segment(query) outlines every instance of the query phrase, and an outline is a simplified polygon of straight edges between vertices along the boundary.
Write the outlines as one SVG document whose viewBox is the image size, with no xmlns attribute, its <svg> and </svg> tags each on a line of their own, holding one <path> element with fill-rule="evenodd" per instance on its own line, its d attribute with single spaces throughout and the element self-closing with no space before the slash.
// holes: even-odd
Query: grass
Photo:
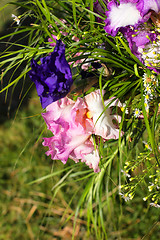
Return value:
<svg viewBox="0 0 160 240">
<path fill-rule="evenodd" d="M 0 239 L 14 239 L 27 239 L 35 239 L 39 232 L 45 232 L 43 239 L 49 239 L 49 238 L 53 231 L 58 232 L 60 224 L 60 218 L 68 205 L 60 192 L 51 205 L 52 193 L 51 189 L 57 181 L 57 178 L 51 178 L 41 183 L 30 186 L 28 183 L 38 178 L 51 173 L 53 166 L 55 171 L 59 165 L 58 163 L 53 164 L 48 158 L 47 162 L 44 152 L 45 151 L 41 146 L 42 138 L 37 144 L 36 142 L 40 133 L 44 126 L 41 116 L 32 117 L 33 112 L 35 114 L 35 108 L 38 114 L 41 109 L 38 102 L 33 99 L 30 102 L 29 106 L 22 110 L 15 120 L 10 120 L 4 123 L 4 125 L 0 127 L 0 133 L 1 165 L 1 198 L 0 203 L 1 215 L 0 219 L 1 225 L 1 232 Z M 50 228 L 51 221 L 54 227 Z M 45 226 L 47 221 L 47 227 Z"/>
<path fill-rule="evenodd" d="M 119 142 L 109 142 L 104 150 L 105 155 L 103 163 L 104 165 L 100 174 L 95 174 L 83 163 L 74 164 L 72 160 L 68 160 L 67 164 L 63 165 L 60 161 L 53 161 L 44 154 L 46 150 L 42 145 L 42 138 L 50 135 L 46 128 L 41 114 L 42 110 L 35 90 L 27 94 L 28 100 L 19 110 L 16 106 L 17 113 L 14 113 L 10 119 L 3 118 L 3 122 L 0 126 L 0 149 L 1 153 L 0 178 L 1 183 L 0 188 L 1 193 L 0 204 L 0 228 L 1 230 L 0 239 L 13 240 L 22 239 L 31 240 L 38 239 L 42 240 L 59 239 L 71 239 L 74 232 L 75 239 L 82 240 L 108 239 L 111 240 L 120 239 L 124 240 L 141 239 L 156 240 L 160 238 L 159 226 L 160 226 L 158 209 L 149 206 L 147 202 L 143 201 L 143 197 L 146 193 L 147 186 L 145 180 L 136 190 L 136 194 L 132 201 L 125 202 L 118 194 L 120 165 L 129 160 L 137 161 L 137 156 L 144 150 L 141 141 L 137 144 L 137 129 L 143 130 L 143 124 L 139 125 L 139 120 L 133 127 L 132 143 L 126 138 L 127 144 L 122 148 L 124 141 L 120 139 Z M 138 88 L 139 79 L 133 77 L 132 81 L 128 82 L 124 90 L 124 80 L 119 82 L 120 76 L 109 79 L 106 83 L 110 92 L 107 94 L 118 92 L 122 95 L 133 87 L 132 84 Z M 98 54 L 105 55 L 105 59 L 115 67 L 125 69 L 125 57 L 121 57 L 116 62 L 113 55 L 110 56 L 108 52 L 98 49 Z M 39 7 L 43 12 L 41 21 L 45 17 L 50 22 L 50 15 L 46 6 L 46 12 L 41 4 L 41 1 L 37 1 Z M 79 15 L 76 11 L 76 1 L 73 1 L 73 14 L 76 28 L 78 27 L 77 22 Z M 131 66 L 134 63 L 132 58 L 131 65 L 126 65 L 125 77 L 135 72 Z M 142 172 L 141 165 L 138 170 L 131 173 L 133 178 Z M 42 49 L 35 44 L 31 50 L 37 52 Z M 12 12 L 12 7 L 5 12 L 9 19 Z M 39 35 L 38 32 L 34 35 L 36 40 L 39 44 Z M 101 77 L 99 80 L 101 90 L 104 86 Z M 44 52 L 47 55 L 49 51 L 45 45 Z M 85 44 L 86 39 L 81 41 L 81 44 Z M 91 30 L 94 26 L 91 22 L 90 26 Z M 123 175 L 121 181 L 126 182 Z M 18 96 L 16 89 L 13 94 Z M 16 84 L 20 85 L 22 78 Z M 130 118 L 128 121 L 127 129 L 130 122 Z M 119 143 L 120 154 L 117 146 Z M 88 36 L 88 42 L 92 39 Z M 116 46 L 112 44 L 117 52 Z M 6 82 L 6 75 L 3 81 Z M 44 22 L 44 26 L 49 23 Z M 125 46 L 125 42 L 120 42 Z M 31 83 L 26 78 L 26 82 Z M 100 150 L 103 151 L 103 145 Z M 91 18 L 94 16 L 90 13 Z M 41 24 L 39 28 L 41 31 Z M 91 42 L 95 41 L 93 38 Z"/>
<path fill-rule="evenodd" d="M 0 228 L 1 230 L 0 239 L 12 240 L 23 239 L 65 239 L 71 239 L 73 231 L 74 213 L 82 189 L 70 204 L 70 200 L 79 187 L 74 181 L 75 177 L 66 178 L 68 184 L 61 187 L 55 196 L 56 189 L 52 190 L 53 186 L 65 175 L 61 174 L 42 181 L 29 185 L 30 182 L 57 171 L 62 170 L 65 166 L 60 162 L 51 160 L 45 154 L 45 149 L 41 146 L 42 138 L 39 137 L 44 128 L 44 123 L 40 114 L 41 108 L 39 101 L 33 91 L 29 104 L 19 111 L 16 119 L 10 119 L 0 126 L 0 134 L 1 164 L 0 170 L 1 182 L 0 189 L 1 193 L 0 204 Z M 103 195 L 102 200 L 103 212 L 108 239 L 140 239 L 146 235 L 145 239 L 153 239 L 157 240 L 159 237 L 159 214 L 157 210 L 153 208 L 148 208 L 146 203 L 142 199 L 141 189 L 138 190 L 136 196 L 133 201 L 127 202 L 120 200 L 117 194 L 117 188 L 112 186 L 113 190 L 109 192 L 109 198 Z M 78 216 L 75 232 L 76 239 L 96 239 L 95 238 L 92 224 L 90 225 L 92 234 L 87 238 L 87 220 L 86 216 L 87 206 L 88 205 L 84 204 Z M 94 215 L 98 210 L 97 203 L 93 201 L 93 206 L 92 210 Z M 115 181 L 116 172 L 112 172 L 112 178 Z M 46 129 L 42 136 L 48 135 Z M 73 163 L 70 161 L 66 164 L 69 166 Z M 116 161 L 114 161 L 114 166 L 116 170 Z M 84 168 L 88 169 L 83 165 Z"/>
<path fill-rule="evenodd" d="M 7 30 L 5 29 L 5 25 L 7 21 L 10 22 L 8 21 L 12 22 L 13 18 L 11 17 L 12 13 L 16 15 L 17 14 L 17 10 L 14 5 L 8 5 L 6 9 L 5 7 L 1 12 L 0 17 L 0 32 Z M 1 0 L 0 3 L 0 9 L 4 7 L 4 5 L 9 3 L 10 2 L 12 1 L 9 0 Z M 16 2 L 18 0 L 13 0 L 12 2 Z"/>
</svg>

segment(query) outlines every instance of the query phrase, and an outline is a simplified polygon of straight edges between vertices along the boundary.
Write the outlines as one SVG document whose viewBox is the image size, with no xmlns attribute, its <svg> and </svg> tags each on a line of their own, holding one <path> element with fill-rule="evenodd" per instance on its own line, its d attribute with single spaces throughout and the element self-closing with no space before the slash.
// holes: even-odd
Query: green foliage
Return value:
<svg viewBox="0 0 160 240">
<path fill-rule="evenodd" d="M 103 28 L 104 24 L 96 22 L 95 17 L 105 18 L 93 12 L 93 1 L 76 0 L 60 1 L 40 0 L 11 2 L 23 10 L 20 16 L 20 24 L 14 28 L 12 32 L 0 38 L 2 45 L 7 43 L 7 47 L 0 56 L 1 76 L 1 83 L 10 75 L 9 80 L 0 91 L 7 98 L 11 89 L 11 100 L 15 93 L 15 88 L 20 84 L 30 86 L 22 94 L 20 102 L 16 112 L 16 117 L 14 121 L 7 121 L 0 128 L 0 135 L 1 161 L 1 184 L 2 198 L 0 202 L 1 212 L 0 220 L 2 232 L 0 239 L 22 239 L 50 239 L 57 236 L 57 239 L 63 239 L 63 234 L 69 234 L 69 239 L 155 239 L 159 239 L 159 214 L 155 207 L 159 207 L 159 164 L 160 160 L 159 141 L 159 76 L 147 69 L 131 52 L 126 41 L 119 34 L 115 38 L 106 35 Z M 57 160 L 53 162 L 45 154 L 45 149 L 41 146 L 43 137 L 49 135 L 41 116 L 41 110 L 38 98 L 32 95 L 28 105 L 22 111 L 21 106 L 33 87 L 27 75 L 30 68 L 30 62 L 32 58 L 39 61 L 41 57 L 50 54 L 53 50 L 48 40 L 49 36 L 54 41 L 52 34 L 62 39 L 66 46 L 66 56 L 73 70 L 73 77 L 75 89 L 69 94 L 74 100 L 98 88 L 106 91 L 104 98 L 116 96 L 125 105 L 120 109 L 112 109 L 122 115 L 122 120 L 118 128 L 125 133 L 118 141 L 112 140 L 104 142 L 100 139 L 95 139 L 95 144 L 98 143 L 101 160 L 100 164 L 101 172 L 95 173 L 81 162 L 74 164 L 70 158 L 65 166 Z M 154 92 L 154 96 L 150 103 L 149 111 L 145 105 L 145 91 L 144 74 L 147 74 L 147 79 L 156 79 L 156 88 L 152 82 L 150 86 Z M 103 65 L 98 71 L 89 66 L 88 72 L 94 74 L 94 81 L 87 77 L 82 79 L 82 66 L 87 62 L 91 63 L 99 60 Z M 136 108 L 143 114 L 143 118 L 136 118 Z M 81 62 L 74 68 L 75 61 Z M 16 35 L 19 40 L 13 40 Z M 75 36 L 80 41 L 74 41 Z"/>
</svg>

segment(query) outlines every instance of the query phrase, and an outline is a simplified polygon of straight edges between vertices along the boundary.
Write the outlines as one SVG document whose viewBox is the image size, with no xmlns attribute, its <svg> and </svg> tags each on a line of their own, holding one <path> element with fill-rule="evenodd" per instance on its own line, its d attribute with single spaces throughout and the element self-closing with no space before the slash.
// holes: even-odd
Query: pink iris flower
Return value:
<svg viewBox="0 0 160 240">
<path fill-rule="evenodd" d="M 46 123 L 48 128 L 53 134 L 53 136 L 49 138 L 44 138 L 43 146 L 49 146 L 49 150 L 45 154 L 50 155 L 53 160 L 61 160 L 65 164 L 69 158 L 73 159 L 76 163 L 80 159 L 96 172 L 100 172 L 99 163 L 100 159 L 97 147 L 96 149 L 92 138 L 92 134 L 100 136 L 105 140 L 110 139 L 118 139 L 120 135 L 122 135 L 117 127 L 113 122 L 114 119 L 117 123 L 117 124 L 121 121 L 121 117 L 118 115 L 111 115 L 111 106 L 122 106 L 118 99 L 110 99 L 103 102 L 101 97 L 100 90 L 98 90 L 89 94 L 83 98 L 78 98 L 76 102 L 66 97 L 59 100 L 50 104 L 46 109 L 46 113 L 41 113 Z"/>
</svg>

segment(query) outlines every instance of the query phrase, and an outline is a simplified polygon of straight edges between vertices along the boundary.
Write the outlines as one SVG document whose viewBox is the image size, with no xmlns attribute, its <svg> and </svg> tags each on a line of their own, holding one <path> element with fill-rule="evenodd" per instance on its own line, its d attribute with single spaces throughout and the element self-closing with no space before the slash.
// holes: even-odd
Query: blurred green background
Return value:
<svg viewBox="0 0 160 240">
<path fill-rule="evenodd" d="M 12 115 L 8 114 L 4 117 L 2 112 L 0 117 L 2 120 L 0 126 L 0 193 L 0 240 L 30 240 L 39 239 L 43 240 L 58 239 L 72 239 L 74 216 L 74 210 L 82 192 L 83 188 L 74 196 L 74 200 L 69 204 L 72 197 L 79 187 L 79 184 L 74 183 L 72 177 L 67 180 L 68 184 L 59 189 L 56 195 L 52 189 L 55 184 L 63 178 L 63 173 L 37 182 L 29 186 L 30 182 L 62 169 L 72 164 L 70 160 L 65 167 L 60 161 L 53 161 L 44 154 L 46 150 L 42 145 L 42 137 L 49 134 L 46 130 L 44 122 L 41 116 L 41 108 L 39 100 L 33 87 L 29 95 L 27 95 L 27 103 L 19 108 L 17 104 Z M 135 239 L 152 240 L 156 240 L 160 239 L 160 225 L 159 218 L 160 214 L 158 209 L 149 207 L 142 199 L 142 193 L 143 189 L 139 189 L 136 196 L 132 201 L 126 202 L 117 196 L 116 188 L 110 193 L 109 206 L 104 207 L 105 225 L 109 240 L 116 239 L 130 240 Z M 88 236 L 87 230 L 86 207 L 85 204 L 78 218 L 75 231 L 75 239 L 95 239 L 94 231 Z M 10 5 L 1 11 L 0 16 L 0 28 L 1 34 L 6 34 L 6 26 L 12 29 L 13 21 L 10 15 L 13 13 L 18 15 L 18 9 L 14 5 Z M 1 0 L 0 8 L 10 1 Z M 9 103 L 6 107 L 8 112 Z M 113 177 L 117 175 L 113 172 Z M 18 94 L 18 100 L 21 95 Z M 6 79 L 3 78 L 4 84 Z M 28 79 L 30 85 L 30 80 Z"/>
<path fill-rule="evenodd" d="M 8 5 L 8 7 L 3 9 L 4 10 L 0 12 L 0 32 L 5 31 L 5 25 L 7 21 L 11 21 L 12 19 L 11 14 L 12 16 L 12 13 L 16 15 L 17 13 L 17 8 L 13 5 Z M 10 2 L 9 0 L 1 0 L 0 3 L 0 9 L 4 7 L 4 6 Z M 16 2 L 16 0 L 13 0 L 12 2 Z"/>
</svg>

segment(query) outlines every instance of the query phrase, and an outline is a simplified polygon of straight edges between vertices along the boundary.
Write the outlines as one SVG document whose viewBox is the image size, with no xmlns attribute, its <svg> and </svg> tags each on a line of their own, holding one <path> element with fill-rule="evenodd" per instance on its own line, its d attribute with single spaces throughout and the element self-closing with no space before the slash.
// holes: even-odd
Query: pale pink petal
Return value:
<svg viewBox="0 0 160 240">
<path fill-rule="evenodd" d="M 107 100 L 106 99 L 104 103 L 106 107 L 111 107 L 115 106 L 122 107 L 122 105 L 120 101 L 118 101 L 120 100 L 114 97 L 111 98 Z"/>
<path fill-rule="evenodd" d="M 82 160 L 80 161 L 87 163 L 85 164 L 89 166 L 89 168 L 93 168 L 94 172 L 100 172 L 100 169 L 98 165 L 99 165 L 99 161 L 100 161 L 99 155 L 97 150 L 95 151 L 94 149 L 94 151 L 88 154 L 84 155 L 83 156 Z"/>
<path fill-rule="evenodd" d="M 81 125 L 86 133 L 92 134 L 93 132 L 94 125 L 92 120 L 87 117 L 88 107 L 85 102 L 82 98 L 78 98 L 75 104 L 72 109 L 71 115 L 74 120 L 74 122 L 77 126 Z"/>
<path fill-rule="evenodd" d="M 119 130 L 117 125 L 121 121 L 121 117 L 117 115 L 111 115 L 111 106 L 120 106 L 119 100 L 114 98 L 107 100 L 102 103 L 100 89 L 87 95 L 84 99 L 78 98 L 76 102 L 71 100 L 66 97 L 62 99 L 47 106 L 46 110 L 47 112 L 42 114 L 47 124 L 49 130 L 51 130 L 54 136 L 50 138 L 44 138 L 43 146 L 48 146 L 49 150 L 46 152 L 47 156 L 50 155 L 53 160 L 61 160 L 65 164 L 69 158 L 73 159 L 76 163 L 80 159 L 96 172 L 99 172 L 100 170 L 98 165 L 100 160 L 98 150 L 96 150 L 91 137 L 91 134 L 95 134 L 101 136 L 105 139 L 119 139 Z M 115 124 L 113 123 L 114 119 L 116 121 Z M 106 107 L 110 103 L 110 107 Z M 104 91 L 101 93 L 104 94 Z"/>
<path fill-rule="evenodd" d="M 52 103 L 46 107 L 46 113 L 42 113 L 42 115 L 46 123 L 49 130 L 52 131 L 53 134 L 57 134 L 60 130 L 61 129 L 59 124 L 58 120 L 60 117 L 65 119 L 65 123 L 70 117 L 69 113 L 71 109 L 74 104 L 74 101 L 66 97 Z"/>
<path fill-rule="evenodd" d="M 100 171 L 99 164 L 100 159 L 99 157 L 98 150 L 95 151 L 95 148 L 92 139 L 88 139 L 88 140 L 84 142 L 84 143 L 80 145 L 76 148 L 74 150 L 70 155 L 71 156 L 68 156 L 76 162 L 78 162 L 77 159 L 81 159 L 81 161 L 86 163 L 86 165 L 87 165 L 95 171 L 93 172 L 98 172 Z"/>
<path fill-rule="evenodd" d="M 69 156 L 72 152 L 74 150 L 82 144 L 84 144 L 84 142 L 91 136 L 89 135 L 77 135 L 73 136 L 73 134 L 70 140 L 70 142 L 64 144 L 63 149 L 63 151 L 62 151 L 57 154 L 59 160 L 60 159 L 61 161 L 65 161 L 66 162 L 68 160 Z"/>
<path fill-rule="evenodd" d="M 121 116 L 116 114 L 114 114 L 113 116 L 112 114 L 113 120 L 117 121 L 117 124 L 121 122 Z"/>
<path fill-rule="evenodd" d="M 87 107 L 85 103 L 82 99 L 78 99 L 76 103 L 67 98 L 63 98 L 58 101 L 51 104 L 46 108 L 47 112 L 43 114 L 43 116 L 47 124 L 49 130 L 51 130 L 54 135 L 53 137 L 48 139 L 45 137 L 43 145 L 49 147 L 49 151 L 46 154 L 51 156 L 52 159 L 60 159 L 64 164 L 68 160 L 69 156 L 75 149 L 81 145 L 85 144 L 90 135 L 91 134 L 86 131 L 87 121 L 85 121 L 86 117 Z"/>
<path fill-rule="evenodd" d="M 91 113 L 93 117 L 94 128 L 94 132 L 95 134 L 100 136 L 107 140 L 108 139 L 118 139 L 119 137 L 119 131 L 117 128 L 117 127 L 113 122 L 114 116 L 111 115 L 111 108 L 109 107 L 105 108 L 112 100 L 113 102 L 109 105 L 111 106 L 115 106 L 120 105 L 119 101 L 115 99 L 115 101 L 114 102 L 113 99 L 114 98 L 105 101 L 104 104 L 104 106 L 101 97 L 100 90 L 98 90 L 89 94 L 85 97 L 85 100 L 88 106 L 88 108 Z M 104 92 L 101 93 L 104 94 Z"/>
<path fill-rule="evenodd" d="M 77 134 L 76 130 L 75 133 L 74 137 L 73 134 L 73 132 L 71 136 L 69 136 L 65 133 L 64 132 L 58 135 L 56 135 L 50 138 L 44 138 L 44 140 L 43 145 L 49 147 L 49 151 L 46 152 L 46 156 L 51 155 L 51 159 L 56 160 L 60 160 L 65 164 L 68 160 L 70 153 L 72 158 L 72 153 L 73 155 L 73 157 L 77 158 L 77 155 L 72 152 L 78 147 L 84 144 L 90 136 L 91 135 L 77 135 L 76 132 Z M 87 152 L 90 152 L 91 150 L 87 148 Z"/>
<path fill-rule="evenodd" d="M 70 157 L 71 158 L 75 160 L 76 159 L 81 159 L 84 157 L 82 156 L 90 153 L 94 150 L 94 145 L 90 138 L 88 138 L 85 142 L 80 145 L 71 152 Z"/>
<path fill-rule="evenodd" d="M 43 146 L 47 146 L 49 149 L 46 153 L 47 156 L 51 155 L 51 159 L 55 159 L 54 158 L 56 154 L 56 151 L 54 145 L 54 137 L 49 137 L 51 138 L 43 138 L 44 142 L 43 143 L 42 142 Z"/>
</svg>

